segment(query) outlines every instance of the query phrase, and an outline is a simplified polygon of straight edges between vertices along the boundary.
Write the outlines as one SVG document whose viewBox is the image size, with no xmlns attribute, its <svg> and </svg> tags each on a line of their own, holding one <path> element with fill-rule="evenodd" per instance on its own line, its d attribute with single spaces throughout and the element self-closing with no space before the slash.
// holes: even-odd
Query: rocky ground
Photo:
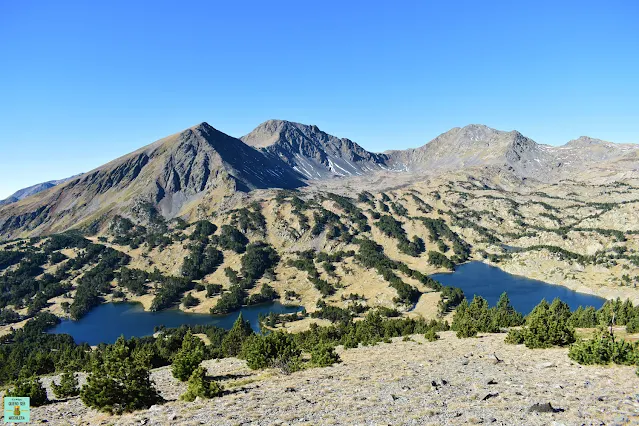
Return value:
<svg viewBox="0 0 639 426">
<path fill-rule="evenodd" d="M 33 423 L 100 425 L 120 424 L 125 425 L 200 425 L 423 425 L 462 424 L 529 425 L 590 425 L 639 424 L 639 378 L 632 367 L 579 366 L 567 358 L 567 349 L 532 350 L 503 343 L 504 335 L 488 335 L 472 339 L 457 339 L 453 332 L 445 332 L 439 341 L 427 342 L 420 336 L 413 336 L 411 341 L 395 339 L 393 343 L 338 351 L 344 361 L 332 367 L 311 369 L 287 375 L 271 370 L 254 372 L 248 369 L 243 361 L 232 359 L 204 361 L 209 373 L 224 384 L 227 393 L 219 398 L 188 403 L 177 400 L 186 385 L 175 381 L 167 367 L 153 371 L 152 378 L 168 403 L 146 410 L 121 416 L 110 416 L 88 409 L 77 398 L 32 409 Z"/>
</svg>

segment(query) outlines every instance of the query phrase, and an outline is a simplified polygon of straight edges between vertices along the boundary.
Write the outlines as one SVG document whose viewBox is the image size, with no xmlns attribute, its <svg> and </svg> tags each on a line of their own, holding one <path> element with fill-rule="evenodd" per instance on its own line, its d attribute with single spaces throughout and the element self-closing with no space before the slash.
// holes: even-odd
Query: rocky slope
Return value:
<svg viewBox="0 0 639 426">
<path fill-rule="evenodd" d="M 368 182 L 414 184 L 427 178 L 449 172 L 466 171 L 477 179 L 492 182 L 505 187 L 521 186 L 526 180 L 538 183 L 553 183 L 568 179 L 600 183 L 635 178 L 639 175 L 639 145 L 611 143 L 585 137 L 580 138 L 560 147 L 541 145 L 515 131 L 503 132 L 479 124 L 452 129 L 419 148 L 375 154 L 367 151 L 351 140 L 330 135 L 313 126 L 270 119 L 240 140 L 227 135 L 204 123 L 163 139 L 53 188 L 0 208 L 0 238 L 4 239 L 64 231 L 72 227 L 96 230 L 117 213 L 145 222 L 155 212 L 168 219 L 178 217 L 190 220 L 210 214 L 226 204 L 239 192 L 271 188 L 297 188 L 311 184 L 320 188 L 335 180 L 338 187 L 353 187 L 352 193 L 370 189 Z"/>
<path fill-rule="evenodd" d="M 617 144 L 587 137 L 582 137 L 557 147 L 539 144 L 516 131 L 506 132 L 493 129 L 483 125 L 469 125 L 462 128 L 454 128 L 421 147 L 402 151 L 388 151 L 389 163 L 395 168 L 414 172 L 425 171 L 466 169 L 472 167 L 496 166 L 521 178 L 532 179 L 542 182 L 554 182 L 575 176 L 581 173 L 592 172 L 595 166 L 599 172 L 624 170 L 636 172 L 639 168 L 638 164 L 631 164 L 639 152 L 639 144 Z"/>
<path fill-rule="evenodd" d="M 322 131 L 316 126 L 312 126 L 280 120 L 269 120 L 259 126 L 247 135 L 242 137 L 242 141 L 249 145 L 279 157 L 307 179 L 311 180 L 367 174 L 388 168 L 388 157 L 383 154 L 375 154 L 367 151 L 351 140 L 330 135 Z"/>
<path fill-rule="evenodd" d="M 411 341 L 396 339 L 392 343 L 346 350 L 337 348 L 343 362 L 327 368 L 306 370 L 285 376 L 274 370 L 262 372 L 249 370 L 244 362 L 231 358 L 203 363 L 210 375 L 220 380 L 227 390 L 222 397 L 190 403 L 176 400 L 186 387 L 172 378 L 169 366 L 153 371 L 152 378 L 168 403 L 119 417 L 102 414 L 87 408 L 76 398 L 32 409 L 32 420 L 54 425 L 141 425 L 189 425 L 210 424 L 221 425 L 310 425 L 369 425 L 373 424 L 416 425 L 470 424 L 531 425 L 634 424 L 639 421 L 639 380 L 632 367 L 581 366 L 569 361 L 566 349 L 531 350 L 521 346 L 505 345 L 503 334 L 486 335 L 478 338 L 457 339 L 452 332 L 443 332 L 440 341 L 428 342 L 421 336 L 413 336 Z M 552 412 L 537 405 L 551 403 Z"/>
<path fill-rule="evenodd" d="M 301 176 L 276 157 L 253 149 L 239 140 L 218 131 L 205 122 L 177 134 L 167 137 L 47 191 L 0 209 L 0 234 L 10 238 L 22 233 L 37 234 L 64 230 L 72 226 L 81 227 L 99 226 L 101 220 L 116 213 L 134 214 L 137 209 L 143 217 L 151 208 L 168 219 L 185 213 L 201 205 L 214 205 L 237 190 L 247 191 L 252 189 L 273 187 L 292 188 L 304 185 Z"/>
</svg>

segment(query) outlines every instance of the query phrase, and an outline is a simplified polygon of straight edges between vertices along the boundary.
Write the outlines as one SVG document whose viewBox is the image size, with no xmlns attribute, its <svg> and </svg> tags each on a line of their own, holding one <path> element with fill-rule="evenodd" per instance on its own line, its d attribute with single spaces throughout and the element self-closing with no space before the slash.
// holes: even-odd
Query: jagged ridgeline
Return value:
<svg viewBox="0 0 639 426">
<path fill-rule="evenodd" d="M 639 153 L 638 145 L 612 143 L 586 137 L 574 140 L 561 147 L 540 145 L 516 131 L 506 132 L 479 125 L 452 129 L 419 148 L 375 154 L 348 139 L 332 136 L 313 126 L 271 119 L 240 139 L 229 136 L 204 123 L 167 137 L 84 174 L 27 188 L 0 203 L 0 237 L 5 239 L 62 232 L 70 228 L 101 229 L 116 213 L 148 220 L 149 204 L 165 219 L 180 217 L 192 221 L 225 207 L 236 193 L 271 188 L 299 188 L 337 179 L 360 178 L 419 181 L 424 174 L 469 170 L 478 178 L 484 177 L 502 184 L 507 182 L 520 184 L 530 182 L 555 183 L 568 179 L 578 181 L 595 176 L 604 176 L 607 182 L 634 176 Z M 401 216 L 407 213 L 383 198 L 379 210 Z M 421 212 L 429 212 L 431 206 L 416 199 Z M 409 250 L 419 250 L 416 242 Z M 368 189 L 364 183 L 357 192 Z"/>
<path fill-rule="evenodd" d="M 242 139 L 232 138 L 204 123 L 154 143 L 92 171 L 0 207 L 0 383 L 14 396 L 30 395 L 34 406 L 48 403 L 46 384 L 58 399 L 79 397 L 83 405 L 114 414 L 163 404 L 161 390 L 152 383 L 151 369 L 171 365 L 169 374 L 184 385 L 183 402 L 224 396 L 241 382 L 210 374 L 206 360 L 234 356 L 246 361 L 246 369 L 272 368 L 283 374 L 340 363 L 343 351 L 403 336 L 404 342 L 451 345 L 449 328 L 460 338 L 507 331 L 506 342 L 534 348 L 571 345 L 569 357 L 581 364 L 638 364 L 639 346 L 600 330 L 582 342 L 574 327 L 624 327 L 625 334 L 639 331 L 637 300 L 609 300 L 601 309 L 581 308 L 572 313 L 564 302 L 542 302 L 526 317 L 515 311 L 505 293 L 493 308 L 481 297 L 466 299 L 461 289 L 445 286 L 431 277 L 469 261 L 485 261 L 512 273 L 539 277 L 549 282 L 633 298 L 638 281 L 639 182 L 630 171 L 637 148 L 581 138 L 558 149 L 537 144 L 517 132 L 500 132 L 480 125 L 451 130 L 420 149 L 372 154 L 350 140 L 330 136 L 316 127 L 270 120 Z M 45 333 L 63 317 L 79 319 L 100 304 L 113 301 L 135 301 L 151 312 L 174 308 L 217 316 L 273 301 L 303 307 L 298 313 L 261 315 L 259 324 L 271 333 L 255 334 L 241 314 L 230 331 L 207 325 L 157 330 L 157 335 L 97 346 L 77 345 L 70 336 Z M 61 374 L 50 386 L 36 377 L 53 373 Z M 583 182 L 583 167 L 600 178 Z M 86 384 L 75 375 L 87 373 Z"/>
</svg>

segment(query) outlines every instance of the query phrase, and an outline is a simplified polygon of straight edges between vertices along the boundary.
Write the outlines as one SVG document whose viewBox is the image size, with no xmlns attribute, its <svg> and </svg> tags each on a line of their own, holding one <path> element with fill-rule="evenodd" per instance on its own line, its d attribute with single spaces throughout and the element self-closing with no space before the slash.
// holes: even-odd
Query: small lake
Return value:
<svg viewBox="0 0 639 426">
<path fill-rule="evenodd" d="M 495 306 L 503 292 L 507 292 L 512 305 L 520 313 L 527 314 L 544 298 L 550 303 L 554 298 L 559 298 L 570 306 L 573 311 L 579 306 L 592 306 L 598 309 L 602 306 L 606 299 L 591 295 L 574 291 L 562 286 L 549 284 L 541 281 L 509 274 L 496 267 L 491 266 L 479 261 L 475 261 L 458 266 L 453 273 L 445 273 L 433 274 L 432 278 L 447 286 L 451 286 L 461 288 L 466 296 L 470 301 L 475 294 L 487 300 L 490 306 Z"/>
<path fill-rule="evenodd" d="M 81 319 L 76 321 L 64 320 L 49 331 L 50 333 L 71 335 L 77 344 L 84 343 L 95 345 L 102 343 L 114 343 L 121 334 L 126 338 L 148 336 L 153 334 L 156 326 L 164 326 L 168 328 L 174 328 L 183 325 L 213 325 L 221 328 L 230 329 L 241 312 L 244 319 L 249 321 L 254 331 L 259 331 L 258 315 L 272 312 L 279 313 L 292 313 L 300 311 L 301 307 L 293 306 L 286 306 L 276 302 L 247 307 L 227 315 L 214 316 L 206 314 L 200 314 L 186 313 L 177 309 L 173 309 L 156 312 L 144 311 L 142 305 L 138 303 L 108 303 L 97 306 Z"/>
</svg>

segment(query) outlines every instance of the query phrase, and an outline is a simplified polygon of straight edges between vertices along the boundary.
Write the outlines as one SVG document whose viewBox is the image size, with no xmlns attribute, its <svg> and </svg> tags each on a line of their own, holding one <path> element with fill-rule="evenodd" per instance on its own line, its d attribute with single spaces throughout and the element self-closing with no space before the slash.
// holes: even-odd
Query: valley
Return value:
<svg viewBox="0 0 639 426">
<path fill-rule="evenodd" d="M 570 345 L 570 358 L 581 364 L 607 363 L 588 358 L 589 344 L 624 345 L 619 356 L 606 362 L 630 365 L 639 360 L 639 349 L 634 342 L 639 326 L 639 177 L 634 159 L 637 148 L 582 137 L 562 147 L 542 146 L 516 132 L 504 132 L 477 125 L 453 129 L 418 149 L 373 154 L 350 140 L 329 135 L 312 126 L 270 120 L 243 138 L 233 138 L 204 123 L 158 141 L 89 172 L 0 207 L 0 361 L 0 385 L 40 386 L 26 381 L 67 371 L 107 375 L 103 360 L 140 365 L 142 381 L 152 368 L 165 368 L 191 358 L 229 363 L 247 361 L 251 370 L 299 378 L 316 368 L 340 363 L 372 344 L 371 355 L 385 359 L 383 344 L 406 346 L 414 337 L 422 345 L 450 345 L 461 357 L 468 337 L 491 332 L 478 340 L 490 342 L 491 351 L 512 353 L 503 343 L 526 344 L 530 349 Z M 158 395 L 144 383 L 136 383 L 151 392 L 132 409 L 94 400 L 93 391 L 85 390 L 82 398 L 90 406 L 116 413 L 149 407 Z M 230 395 L 235 385 L 218 392 L 209 370 L 189 370 L 203 395 Z M 582 341 L 575 338 L 574 329 L 607 326 L 611 321 L 620 328 L 621 341 L 607 335 Z M 544 341 L 533 321 L 546 315 L 560 321 L 559 334 Z M 127 320 L 122 311 L 130 308 L 113 302 L 137 303 L 138 326 L 121 331 L 130 339 L 116 339 Z M 477 267 L 490 271 L 474 285 L 447 283 L 450 271 L 464 281 L 464 272 L 481 276 Z M 441 421 L 458 412 L 434 409 L 420 418 Z M 49 333 L 81 326 L 86 319 L 90 327 L 75 336 Z M 472 419 L 515 415 L 471 409 Z M 169 324 L 148 324 L 146 315 L 165 315 Z M 481 293 L 491 279 L 500 291 Z M 562 351 L 566 371 L 577 374 Z M 551 302 L 559 292 L 570 303 Z M 245 321 L 239 312 L 261 312 Z M 91 332 L 100 322 L 113 329 Z M 47 411 L 51 416 L 61 403 L 56 401 Z M 498 296 L 512 290 L 512 300 Z M 277 306 L 280 312 L 269 312 L 268 306 Z M 121 417 L 122 423 L 140 419 Z M 99 316 L 111 309 L 114 316 Z M 252 334 L 259 327 L 266 334 Z"/>
</svg>

